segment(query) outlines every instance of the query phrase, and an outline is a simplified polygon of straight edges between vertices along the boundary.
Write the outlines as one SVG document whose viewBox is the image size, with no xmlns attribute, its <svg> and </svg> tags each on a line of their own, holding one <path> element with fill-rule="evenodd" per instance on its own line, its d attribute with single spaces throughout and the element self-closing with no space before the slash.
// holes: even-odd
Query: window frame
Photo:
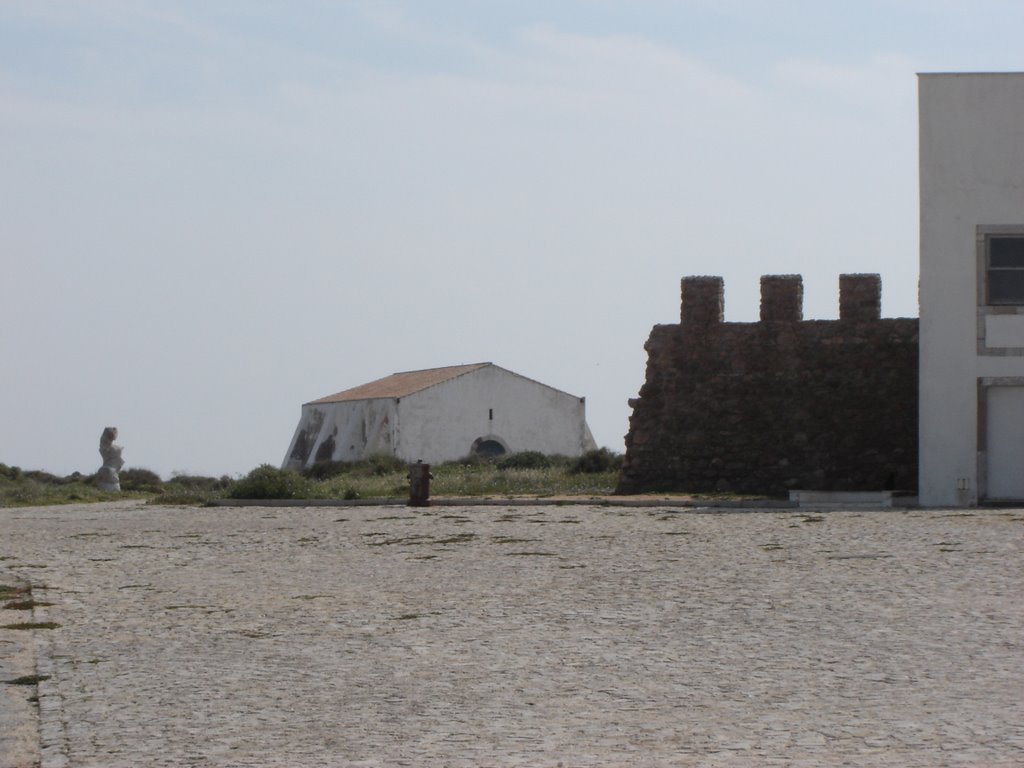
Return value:
<svg viewBox="0 0 1024 768">
<path fill-rule="evenodd" d="M 982 356 L 1024 356 L 1024 346 L 989 346 L 987 336 L 987 320 L 994 315 L 1024 315 L 1024 297 L 1018 302 L 990 302 L 989 279 L 991 248 L 991 240 L 1001 238 L 1019 238 L 1024 241 L 1024 223 L 1013 225 L 977 225 L 976 230 L 976 295 L 977 317 L 977 355 Z M 1024 265 L 1019 269 L 1024 273 Z"/>
</svg>

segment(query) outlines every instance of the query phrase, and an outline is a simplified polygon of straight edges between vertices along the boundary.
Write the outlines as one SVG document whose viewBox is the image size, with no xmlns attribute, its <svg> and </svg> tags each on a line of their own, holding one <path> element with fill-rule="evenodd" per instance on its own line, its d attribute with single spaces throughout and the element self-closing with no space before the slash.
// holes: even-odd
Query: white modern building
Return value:
<svg viewBox="0 0 1024 768">
<path fill-rule="evenodd" d="M 487 362 L 399 373 L 304 404 L 299 422 L 282 467 L 297 470 L 321 461 L 356 461 L 375 454 L 388 454 L 410 462 L 440 463 L 476 453 L 490 456 L 531 450 L 553 455 L 578 456 L 596 446 L 585 419 L 585 399 L 566 393 Z"/>
<path fill-rule="evenodd" d="M 1024 501 L 1024 73 L 924 74 L 919 77 L 920 180 L 920 502 L 926 506 L 966 506 L 995 501 Z"/>
</svg>

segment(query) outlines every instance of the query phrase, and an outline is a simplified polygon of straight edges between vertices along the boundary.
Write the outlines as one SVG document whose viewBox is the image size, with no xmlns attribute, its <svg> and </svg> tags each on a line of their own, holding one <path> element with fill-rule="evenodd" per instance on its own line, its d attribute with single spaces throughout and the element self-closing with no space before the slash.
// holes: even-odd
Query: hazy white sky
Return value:
<svg viewBox="0 0 1024 768">
<path fill-rule="evenodd" d="M 773 0 L 381 0 L 0 0 L 0 354 L 0 462 L 61 473 L 96 470 L 100 430 L 116 424 L 129 466 L 217 475 L 282 461 L 304 402 L 401 370 L 489 361 L 588 399 L 588 419 L 598 443 L 621 451 L 632 398 L 643 382 L 650 326 L 678 319 L 678 280 L 693 273 L 725 276 L 727 320 L 756 319 L 760 274 L 803 273 L 806 318 L 835 318 L 840 272 L 881 272 L 884 315 L 917 315 L 916 78 L 917 71 L 1019 70 L 1024 4 L 1014 0 Z"/>
</svg>

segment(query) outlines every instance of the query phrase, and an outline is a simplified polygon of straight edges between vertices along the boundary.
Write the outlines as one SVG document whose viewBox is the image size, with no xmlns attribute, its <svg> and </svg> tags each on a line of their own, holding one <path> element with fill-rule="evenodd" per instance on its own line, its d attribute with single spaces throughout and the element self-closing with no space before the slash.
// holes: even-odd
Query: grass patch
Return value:
<svg viewBox="0 0 1024 768">
<path fill-rule="evenodd" d="M 501 536 L 491 536 L 491 542 L 498 544 L 518 544 L 531 543 L 539 541 L 541 539 L 527 538 L 521 538 Z"/>
<path fill-rule="evenodd" d="M 4 683 L 9 685 L 26 686 L 35 686 L 40 682 L 50 679 L 50 676 L 46 675 L 27 675 L 16 678 L 2 681 Z"/>
<path fill-rule="evenodd" d="M 618 481 L 618 468 L 609 468 L 599 472 L 574 472 L 571 461 L 560 457 L 552 457 L 549 466 L 530 466 L 534 461 L 519 463 L 506 460 L 499 462 L 469 460 L 444 463 L 432 466 L 431 495 L 437 497 L 523 496 L 578 495 L 587 494 L 602 495 L 612 493 Z M 382 464 L 375 472 L 360 470 L 361 463 L 356 463 L 348 470 L 337 468 L 338 474 L 313 482 L 313 492 L 320 498 L 344 498 L 345 490 L 355 490 L 361 498 L 405 498 L 408 494 L 408 468 L 403 464 L 393 470 Z"/>
<path fill-rule="evenodd" d="M 556 553 L 540 551 L 521 551 L 517 552 L 505 553 L 509 556 L 533 556 L 548 557 L 557 556 Z"/>
<path fill-rule="evenodd" d="M 394 538 L 387 538 L 376 541 L 368 542 L 368 546 L 417 545 L 444 545 L 470 542 L 476 538 L 476 534 L 470 533 L 465 533 L 442 538 L 436 538 L 426 535 L 414 535 L 406 537 Z M 370 536 L 377 536 L 383 534 L 363 534 Z"/>
<path fill-rule="evenodd" d="M 247 476 L 232 484 L 227 490 L 226 494 L 229 498 L 242 499 L 291 499 L 314 498 L 313 485 L 310 481 L 297 473 L 280 469 L 268 464 L 264 464 L 249 472 Z"/>
<path fill-rule="evenodd" d="M 9 600 L 19 598 L 29 594 L 30 588 L 26 586 L 8 585 L 0 585 L 0 600 Z"/>
<path fill-rule="evenodd" d="M 57 629 L 61 624 L 54 622 L 20 622 L 4 625 L 0 625 L 0 629 L 23 630 L 50 629 Z"/>
<path fill-rule="evenodd" d="M 476 534 L 470 533 L 458 534 L 446 538 L 433 540 L 433 544 L 445 545 L 446 544 L 468 543 L 476 538 Z"/>
<path fill-rule="evenodd" d="M 102 502 L 136 498 L 141 499 L 147 498 L 148 494 L 144 492 L 129 492 L 115 493 L 100 491 L 93 486 L 78 482 L 68 484 L 52 485 L 24 477 L 15 481 L 0 479 L 0 506 L 6 507 L 62 505 L 61 504 Z"/>
<path fill-rule="evenodd" d="M 408 497 L 408 465 L 391 457 L 377 457 L 360 462 L 319 465 L 301 474 L 262 464 L 241 478 L 177 475 L 164 482 L 150 470 L 130 469 L 122 472 L 122 493 L 102 492 L 95 488 L 94 477 L 77 474 L 62 478 L 39 471 L 27 472 L 0 464 L 0 506 L 21 506 L 111 501 L 138 498 L 153 504 L 189 506 L 204 505 L 221 498 L 256 499 L 404 499 Z M 602 448 L 577 459 L 529 454 L 514 454 L 495 461 L 474 457 L 432 466 L 432 495 L 436 497 L 601 496 L 613 493 L 618 480 L 621 457 Z"/>
<path fill-rule="evenodd" d="M 416 535 L 407 537 L 385 539 L 378 541 L 368 542 L 368 546 L 414 545 L 418 545 L 432 543 L 431 537 L 424 535 Z M 382 535 L 380 534 L 363 534 L 367 536 Z"/>
<path fill-rule="evenodd" d="M 130 499 L 148 500 L 158 503 L 198 504 L 223 495 L 225 490 L 233 481 L 227 475 L 220 478 L 179 475 L 165 482 L 154 472 L 139 468 L 128 468 L 120 471 L 121 493 L 101 491 L 96 487 L 96 475 L 84 475 L 78 471 L 62 478 L 40 470 L 27 471 L 0 463 L 0 507 L 56 505 L 74 503 L 91 503 Z"/>
<path fill-rule="evenodd" d="M 30 598 L 26 600 L 22 600 L 6 603 L 3 606 L 4 609 L 15 610 L 31 610 L 37 606 L 41 607 L 54 605 L 52 603 L 43 601 L 36 601 Z"/>
</svg>

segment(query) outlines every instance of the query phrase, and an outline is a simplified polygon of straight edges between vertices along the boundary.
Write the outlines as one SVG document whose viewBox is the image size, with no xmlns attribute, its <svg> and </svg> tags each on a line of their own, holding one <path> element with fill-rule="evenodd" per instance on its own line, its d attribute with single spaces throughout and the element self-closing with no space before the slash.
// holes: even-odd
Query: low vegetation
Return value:
<svg viewBox="0 0 1024 768">
<path fill-rule="evenodd" d="M 136 497 L 145 498 L 147 494 L 129 492 L 120 494 L 103 492 L 96 488 L 94 475 L 83 475 L 76 473 L 62 478 L 39 470 L 25 471 L 18 467 L 0 464 L 0 506 L 13 506 L 97 502 Z"/>
<path fill-rule="evenodd" d="M 43 472 L 30 472 L 0 464 L 0 507 L 107 501 L 128 498 L 147 498 L 153 503 L 173 505 L 201 505 L 219 498 L 254 499 L 358 499 L 403 498 L 408 495 L 408 464 L 391 456 L 374 456 L 360 462 L 323 462 L 299 474 L 263 464 L 240 478 L 176 475 L 165 482 L 152 470 L 131 467 L 120 472 L 122 494 L 97 491 L 94 477 L 77 474 L 62 478 Z M 622 456 L 601 448 L 575 458 L 551 456 L 531 451 L 489 459 L 476 456 L 433 466 L 432 496 L 523 496 L 602 495 L 612 493 L 617 481 Z"/>
<path fill-rule="evenodd" d="M 96 474 L 86 475 L 77 472 L 63 477 L 36 470 L 27 471 L 0 463 L 0 507 L 51 505 L 74 503 L 85 503 L 131 499 L 161 499 L 163 503 L 200 504 L 220 496 L 234 482 L 227 476 L 218 478 L 178 475 L 165 482 L 154 472 L 148 469 L 128 468 L 120 472 L 122 492 L 106 492 L 96 489 Z"/>
<path fill-rule="evenodd" d="M 250 499 L 280 499 L 313 498 L 315 484 L 298 473 L 278 469 L 268 464 L 264 464 L 251 471 L 248 475 L 229 486 L 226 495 L 231 498 Z"/>
<path fill-rule="evenodd" d="M 617 482 L 622 457 L 606 449 L 599 449 L 578 458 L 551 456 L 531 451 L 490 459 L 476 456 L 432 466 L 431 495 L 456 497 L 509 496 L 602 495 L 612 493 Z M 363 462 L 317 464 L 302 474 L 314 483 L 310 498 L 401 498 L 408 494 L 408 468 L 405 463 L 391 457 L 373 457 Z"/>
</svg>

